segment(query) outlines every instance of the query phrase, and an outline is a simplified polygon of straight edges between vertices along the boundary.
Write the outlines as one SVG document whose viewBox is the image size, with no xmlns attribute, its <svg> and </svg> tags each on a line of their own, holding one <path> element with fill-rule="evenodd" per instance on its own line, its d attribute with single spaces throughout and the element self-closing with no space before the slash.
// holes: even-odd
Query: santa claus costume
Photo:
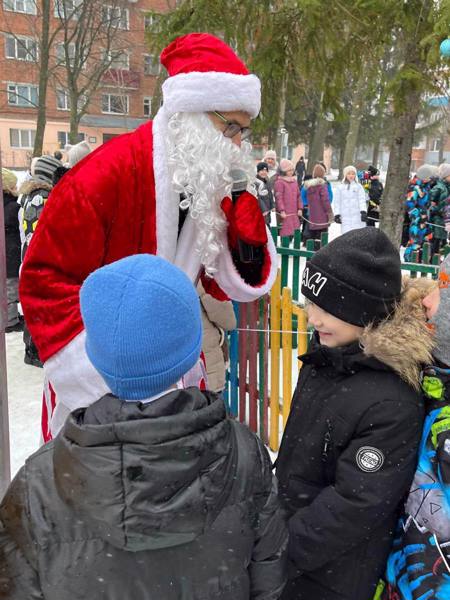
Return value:
<svg viewBox="0 0 450 600">
<path fill-rule="evenodd" d="M 162 87 L 163 103 L 154 120 L 101 146 L 70 170 L 53 191 L 44 210 L 22 269 L 20 284 L 20 297 L 26 319 L 44 365 L 47 380 L 46 405 L 43 416 L 43 436 L 46 441 L 59 430 L 69 412 L 96 400 L 108 391 L 103 380 L 89 361 L 84 347 L 85 337 L 79 304 L 79 289 L 88 275 L 101 266 L 133 254 L 144 253 L 156 254 L 181 266 L 192 277 L 202 266 L 202 255 L 192 242 L 199 234 L 199 223 L 187 218 L 179 233 L 180 193 L 174 189 L 169 167 L 167 142 L 171 118 L 180 113 L 203 113 L 211 111 L 243 111 L 254 119 L 260 110 L 260 82 L 225 43 L 209 34 L 190 34 L 174 40 L 162 53 L 161 60 L 169 75 Z M 207 284 L 217 297 L 230 298 L 243 302 L 252 301 L 269 291 L 276 275 L 276 251 L 254 196 L 245 191 L 233 204 L 227 199 L 223 205 L 227 227 L 216 235 L 216 252 L 213 263 L 209 262 Z M 250 278 L 247 265 L 241 264 L 237 250 L 237 239 L 262 249 L 262 261 Z M 48 416 L 55 405 L 54 389 L 56 396 L 56 407 L 50 428 Z"/>
</svg>

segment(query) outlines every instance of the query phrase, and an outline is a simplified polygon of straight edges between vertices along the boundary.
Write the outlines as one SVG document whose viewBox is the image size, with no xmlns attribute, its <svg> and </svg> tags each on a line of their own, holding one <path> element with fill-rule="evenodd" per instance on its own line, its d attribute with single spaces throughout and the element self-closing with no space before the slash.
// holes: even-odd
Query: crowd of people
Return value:
<svg viewBox="0 0 450 600">
<path fill-rule="evenodd" d="M 302 155 L 295 165 L 290 160 L 283 158 L 278 165 L 275 152 L 269 149 L 256 167 L 256 189 L 260 206 L 267 224 L 271 224 L 271 213 L 275 213 L 280 236 L 292 238 L 296 230 L 301 230 L 303 243 L 310 239 L 320 240 L 322 233 L 327 232 L 332 221 L 340 224 L 342 233 L 358 228 L 375 225 L 378 221 L 383 189 L 378 170 L 372 166 L 358 178 L 357 169 L 351 165 L 345 167 L 343 171 L 343 180 L 336 186 L 334 195 L 332 185 L 326 178 L 327 168 L 323 162 L 314 164 L 309 174 Z"/>
<path fill-rule="evenodd" d="M 375 169 L 362 184 L 354 167 L 347 166 L 333 199 L 324 164 L 313 165 L 310 178 L 303 167 L 268 152 L 257 168 L 258 200 L 253 193 L 255 177 L 250 145 L 245 142 L 251 122 L 260 111 L 260 84 L 229 46 L 210 34 L 194 33 L 175 39 L 160 56 L 169 76 L 162 86 L 163 102 L 154 120 L 110 141 L 70 168 L 50 191 L 58 157 L 44 156 L 32 166 L 33 185 L 25 200 L 37 189 L 34 213 L 26 200 L 16 203 L 14 174 L 2 173 L 14 222 L 20 209 L 25 223 L 19 294 L 26 322 L 44 368 L 43 445 L 20 470 L 0 503 L 0 597 L 6 600 L 148 599 L 181 600 L 373 600 L 447 600 L 450 593 L 450 324 L 450 255 L 439 265 L 438 280 L 402 278 L 400 254 L 382 230 L 365 226 L 370 212 L 377 215 L 382 189 Z M 273 466 L 263 442 L 244 425 L 228 416 L 221 393 L 226 352 L 210 352 L 222 346 L 222 330 L 236 325 L 230 301 L 249 302 L 267 294 L 275 281 L 278 262 L 267 224 L 274 206 L 284 235 L 290 236 L 305 221 L 314 240 L 335 220 L 344 233 L 313 254 L 304 267 L 301 287 L 310 326 L 314 331 L 308 351 L 300 357 L 302 366 L 277 460 Z"/>
<path fill-rule="evenodd" d="M 405 204 L 405 215 L 402 244 L 406 247 L 404 257 L 406 261 L 420 260 L 422 255 L 424 242 L 430 243 L 432 255 L 439 253 L 442 247 L 446 245 L 447 239 L 450 232 L 450 164 L 444 163 L 437 167 L 426 164 L 422 165 L 411 179 Z"/>
</svg>

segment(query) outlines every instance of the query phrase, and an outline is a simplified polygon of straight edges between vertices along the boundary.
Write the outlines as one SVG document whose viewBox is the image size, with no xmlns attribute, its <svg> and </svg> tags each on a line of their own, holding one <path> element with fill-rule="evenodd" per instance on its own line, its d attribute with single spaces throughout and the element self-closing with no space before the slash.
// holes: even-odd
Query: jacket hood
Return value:
<svg viewBox="0 0 450 600">
<path fill-rule="evenodd" d="M 304 181 L 303 186 L 306 189 L 320 185 L 324 185 L 327 183 L 326 182 L 323 178 L 317 177 L 318 178 L 314 178 Z"/>
<path fill-rule="evenodd" d="M 313 351 L 299 358 L 304 362 L 319 365 L 332 365 L 337 372 L 352 373 L 365 367 L 375 370 L 394 371 L 415 390 L 420 390 L 420 376 L 423 366 L 432 363 L 431 351 L 433 346 L 432 334 L 426 323 L 426 316 L 421 301 L 437 283 L 430 280 L 404 278 L 402 296 L 391 317 L 374 326 L 369 326 L 364 329 L 359 341 L 344 347 L 330 348 L 320 345 L 316 337 Z"/>
<path fill-rule="evenodd" d="M 19 190 L 19 194 L 27 195 L 31 193 L 36 190 L 41 189 L 51 191 L 53 187 L 52 185 L 46 182 L 33 178 L 32 178 L 22 183 Z"/>
<path fill-rule="evenodd" d="M 422 367 L 432 361 L 431 353 L 433 346 L 432 332 L 427 326 L 426 317 L 422 303 L 422 299 L 435 287 L 436 283 L 428 279 L 418 279 L 404 278 L 401 298 L 392 316 L 375 327 L 371 326 L 366 327 L 360 340 L 365 356 L 374 357 L 392 369 L 407 383 L 417 391 L 420 387 L 420 374 Z"/>
<path fill-rule="evenodd" d="M 201 392 L 196 387 L 172 392 L 149 404 L 123 402 L 111 395 L 105 396 L 89 407 L 80 409 L 70 415 L 61 434 L 54 440 L 54 469 L 55 483 L 61 498 L 86 519 L 98 535 L 116 547 L 131 551 L 137 551 L 175 546 L 190 542 L 202 534 L 214 520 L 228 498 L 236 466 L 231 425 L 227 419 L 223 401 L 211 392 Z"/>
</svg>

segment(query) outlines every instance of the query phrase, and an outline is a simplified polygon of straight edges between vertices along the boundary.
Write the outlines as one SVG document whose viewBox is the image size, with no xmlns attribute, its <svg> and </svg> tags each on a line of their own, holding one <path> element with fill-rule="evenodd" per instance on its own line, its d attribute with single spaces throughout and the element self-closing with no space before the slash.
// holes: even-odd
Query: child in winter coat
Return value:
<svg viewBox="0 0 450 600">
<path fill-rule="evenodd" d="M 172 600 L 238 600 L 279 598 L 285 581 L 285 550 L 287 538 L 272 479 L 270 460 L 262 442 L 243 425 L 227 418 L 223 401 L 212 392 L 202 392 L 195 386 L 180 390 L 178 382 L 198 361 L 203 340 L 199 300 L 194 286 L 181 270 L 157 256 L 134 255 L 98 269 L 85 280 L 80 293 L 81 312 L 86 332 L 85 343 L 88 356 L 111 392 L 90 405 L 79 388 L 79 408 L 70 414 L 58 437 L 29 458 L 14 480 L 0 506 L 0 597 L 5 600 L 151 599 Z"/>
<path fill-rule="evenodd" d="M 297 179 L 294 174 L 295 171 L 293 163 L 287 159 L 280 160 L 280 173 L 275 182 L 274 187 L 275 200 L 277 210 L 281 217 L 282 221 L 280 236 L 293 236 L 295 231 L 300 229 L 300 218 L 302 215 L 302 210 L 303 206 L 300 195 L 300 190 L 298 186 Z"/>
<path fill-rule="evenodd" d="M 368 199 L 367 226 L 375 226 L 380 217 L 380 207 L 384 188 L 382 183 L 379 178 L 380 173 L 378 169 L 372 165 L 369 166 L 367 171 L 369 177 L 367 187 Z"/>
<path fill-rule="evenodd" d="M 288 518 L 290 570 L 283 600 L 370 600 L 383 573 L 400 502 L 410 485 L 414 472 L 423 419 L 423 407 L 418 389 L 421 364 L 429 361 L 431 339 L 418 291 L 406 285 L 403 292 L 399 254 L 385 234 L 377 228 L 365 228 L 348 232 L 321 249 L 307 263 L 303 274 L 302 291 L 308 302 L 308 321 L 316 330 L 310 351 L 299 358 L 303 363 L 276 465 L 281 497 Z"/>
<path fill-rule="evenodd" d="M 19 331 L 23 329 L 23 325 L 20 319 L 18 311 L 18 282 L 20 262 L 20 247 L 21 247 L 18 217 L 19 206 L 17 202 L 17 177 L 12 171 L 2 168 L 1 172 L 3 192 L 4 225 L 5 235 L 6 265 L 7 317 L 7 323 L 5 329 L 7 333 L 14 331 Z"/>
<path fill-rule="evenodd" d="M 270 228 L 271 218 L 271 213 L 274 207 L 273 193 L 271 187 L 269 179 L 269 168 L 268 164 L 264 162 L 260 162 L 257 166 L 257 174 L 255 182 L 255 185 L 257 193 L 258 202 L 266 223 Z"/>
<path fill-rule="evenodd" d="M 40 217 L 53 187 L 53 177 L 58 167 L 61 167 L 61 162 L 52 156 L 45 155 L 38 158 L 33 159 L 31 166 L 31 177 L 23 183 L 19 191 L 22 214 L 23 241 L 21 253 L 22 263 L 37 226 Z M 24 338 L 25 350 L 24 363 L 42 368 L 42 363 L 39 358 L 37 349 L 32 339 L 25 321 L 24 328 Z"/>
<path fill-rule="evenodd" d="M 425 599 L 448 600 L 450 596 L 450 319 L 450 254 L 440 266 L 439 283 L 423 300 L 435 338 L 432 363 L 423 371 L 422 387 L 427 417 L 425 422 L 420 449 L 419 462 L 387 565 L 387 586 L 383 595 L 384 600 L 421 600 Z"/>
<path fill-rule="evenodd" d="M 444 163 L 440 165 L 438 172 L 439 179 L 436 185 L 430 191 L 430 198 L 429 219 L 433 226 L 433 232 L 432 249 L 433 253 L 438 253 L 443 245 L 445 245 L 447 238 L 447 233 L 445 226 L 444 214 L 450 198 L 450 164 Z"/>
<path fill-rule="evenodd" d="M 329 191 L 331 188 L 330 184 L 326 181 L 325 176 L 326 170 L 322 164 L 316 164 L 313 169 L 312 178 L 305 180 L 302 190 L 302 196 L 306 197 L 308 208 L 308 232 L 304 239 L 311 239 L 320 240 L 321 234 L 328 231 L 330 221 L 333 219 L 333 213 L 330 202 L 331 200 Z"/>
<path fill-rule="evenodd" d="M 367 205 L 365 192 L 363 187 L 357 180 L 357 171 L 355 167 L 350 165 L 344 168 L 343 173 L 344 176 L 342 182 L 338 187 L 336 192 L 334 206 L 335 222 L 341 224 L 341 233 L 345 233 L 353 229 L 361 228 L 366 226 L 367 218 Z"/>
</svg>

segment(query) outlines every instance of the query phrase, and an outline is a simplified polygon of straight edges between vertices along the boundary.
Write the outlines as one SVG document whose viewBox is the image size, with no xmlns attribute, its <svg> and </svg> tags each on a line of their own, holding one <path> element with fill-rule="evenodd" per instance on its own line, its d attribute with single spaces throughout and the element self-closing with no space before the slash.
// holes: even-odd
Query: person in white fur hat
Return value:
<svg viewBox="0 0 450 600">
<path fill-rule="evenodd" d="M 67 144 L 65 147 L 65 151 L 67 155 L 67 167 L 72 168 L 86 156 L 92 152 L 92 148 L 90 147 L 89 143 L 84 140 L 74 145 Z"/>
<path fill-rule="evenodd" d="M 354 166 L 349 165 L 343 169 L 343 179 L 337 189 L 334 199 L 334 204 L 335 222 L 341 224 L 341 233 L 345 233 L 353 229 L 357 229 L 366 226 L 367 218 L 367 202 L 364 189 L 361 184 L 357 181 L 357 172 Z"/>
<path fill-rule="evenodd" d="M 82 283 L 89 274 L 103 265 L 136 253 L 156 254 L 179 266 L 195 282 L 201 274 L 204 289 L 218 298 L 248 302 L 269 292 L 276 275 L 276 251 L 255 197 L 251 192 L 254 173 L 251 146 L 247 141 L 251 119 L 258 115 L 261 101 L 260 82 L 224 42 L 208 33 L 194 33 L 177 38 L 161 53 L 161 60 L 169 75 L 162 87 L 163 103 L 154 120 L 101 146 L 69 171 L 59 183 L 45 212 L 23 267 L 20 285 L 21 301 L 47 375 L 42 425 L 44 441 L 57 433 L 69 412 L 80 407 L 80 397 L 96 400 L 108 391 L 87 357 L 84 346 L 85 334 L 80 313 L 78 295 Z M 241 179 L 240 193 L 231 194 L 236 179 Z M 200 373 L 189 380 L 199 383 Z M 49 419 L 56 403 L 56 409 L 51 424 Z M 70 223 L 70 227 L 61 227 L 61 222 Z"/>
</svg>

